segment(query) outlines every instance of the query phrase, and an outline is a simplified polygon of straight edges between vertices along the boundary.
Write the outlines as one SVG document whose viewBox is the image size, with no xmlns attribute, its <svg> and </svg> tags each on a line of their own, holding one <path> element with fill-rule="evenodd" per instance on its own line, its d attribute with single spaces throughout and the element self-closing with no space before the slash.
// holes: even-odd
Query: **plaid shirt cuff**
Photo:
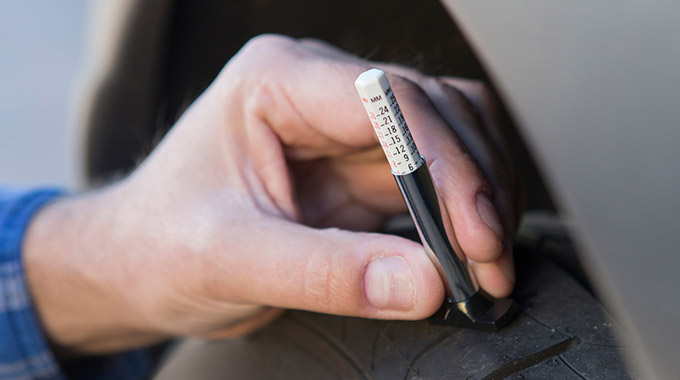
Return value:
<svg viewBox="0 0 680 380">
<path fill-rule="evenodd" d="M 113 355 L 85 357 L 80 360 L 61 365 L 56 360 L 49 348 L 29 293 L 22 264 L 22 243 L 27 228 L 33 216 L 46 204 L 63 192 L 55 189 L 44 189 L 25 192 L 11 191 L 0 188 L 0 380 L 11 379 L 62 379 L 66 378 L 83 379 L 137 379 L 147 377 L 153 366 L 157 355 L 150 350 L 141 349 Z"/>
<path fill-rule="evenodd" d="M 49 189 L 27 192 L 0 192 L 0 333 L 2 337 L 0 345 L 0 379 L 8 378 L 17 379 L 45 378 L 56 379 L 62 378 L 58 364 L 49 350 L 32 304 L 25 280 L 21 257 L 23 236 L 33 215 L 48 202 L 60 194 L 58 190 Z"/>
</svg>

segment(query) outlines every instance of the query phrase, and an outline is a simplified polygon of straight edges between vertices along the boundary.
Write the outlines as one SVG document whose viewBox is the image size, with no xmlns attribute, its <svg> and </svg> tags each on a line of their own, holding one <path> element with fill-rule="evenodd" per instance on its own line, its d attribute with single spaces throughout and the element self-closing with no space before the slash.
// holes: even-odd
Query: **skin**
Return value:
<svg viewBox="0 0 680 380">
<path fill-rule="evenodd" d="M 300 41 L 278 36 L 261 36 L 250 41 L 226 66 L 202 96 L 187 111 L 148 158 L 125 179 L 95 191 L 59 199 L 43 209 L 32 221 L 24 243 L 24 260 L 28 284 L 49 340 L 64 352 L 80 354 L 107 353 L 157 342 L 175 336 L 229 337 L 252 332 L 289 308 L 369 318 L 414 320 L 427 317 L 437 310 L 445 296 L 441 278 L 420 244 L 399 237 L 375 233 L 387 216 L 403 212 L 406 208 L 353 86 L 355 78 L 367 68 L 380 67 L 386 70 L 413 135 L 430 168 L 453 243 L 470 261 L 477 283 L 494 296 L 508 296 L 514 283 L 510 245 L 515 223 L 513 186 L 491 186 L 439 111 L 442 104 L 456 113 L 453 123 L 485 136 L 483 145 L 489 157 L 502 157 L 493 144 L 493 105 L 485 89 L 473 83 L 449 78 L 431 78 L 406 68 L 364 61 L 317 41 Z M 513 178 L 499 164 L 497 178 Z"/>
</svg>

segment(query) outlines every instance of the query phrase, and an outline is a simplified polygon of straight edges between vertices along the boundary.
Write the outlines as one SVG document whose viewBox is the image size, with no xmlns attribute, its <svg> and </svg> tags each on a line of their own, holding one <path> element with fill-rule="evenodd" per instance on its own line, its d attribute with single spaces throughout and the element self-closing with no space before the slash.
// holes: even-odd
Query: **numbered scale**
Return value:
<svg viewBox="0 0 680 380">
<path fill-rule="evenodd" d="M 391 166 L 394 175 L 405 175 L 413 172 L 421 166 L 424 161 L 419 153 L 397 101 L 384 73 L 378 69 L 372 69 L 360 75 L 355 84 L 367 113 L 384 151 Z"/>
</svg>

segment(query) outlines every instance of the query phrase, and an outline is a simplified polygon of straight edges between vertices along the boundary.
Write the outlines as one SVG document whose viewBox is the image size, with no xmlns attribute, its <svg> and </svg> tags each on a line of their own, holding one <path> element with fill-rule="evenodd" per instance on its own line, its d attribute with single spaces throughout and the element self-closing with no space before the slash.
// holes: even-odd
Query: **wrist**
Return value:
<svg viewBox="0 0 680 380">
<path fill-rule="evenodd" d="M 68 352 L 96 353 L 114 351 L 162 339 L 154 334 L 143 334 L 140 321 L 126 294 L 125 267 L 120 260 L 113 261 L 123 250 L 123 241 L 115 238 L 114 230 L 118 228 L 116 207 L 118 194 L 115 186 L 77 196 L 63 198 L 47 206 L 34 217 L 26 233 L 23 246 L 23 257 L 27 283 L 46 334 L 53 345 Z"/>
</svg>

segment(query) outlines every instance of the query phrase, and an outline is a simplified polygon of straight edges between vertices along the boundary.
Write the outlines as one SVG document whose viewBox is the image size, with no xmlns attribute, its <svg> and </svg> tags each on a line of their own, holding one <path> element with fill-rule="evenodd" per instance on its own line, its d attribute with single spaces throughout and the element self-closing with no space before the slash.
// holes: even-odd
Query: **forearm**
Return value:
<svg viewBox="0 0 680 380">
<path fill-rule="evenodd" d="M 123 258 L 115 253 L 124 247 L 119 233 L 120 227 L 115 221 L 120 220 L 116 214 L 121 211 L 115 208 L 117 193 L 116 186 L 83 195 L 63 198 L 46 207 L 31 222 L 24 241 L 24 262 L 28 285 L 46 333 L 53 344 L 64 352 L 87 353 L 103 353 L 117 351 L 158 341 L 165 337 L 161 334 L 145 330 L 140 316 L 131 302 L 135 279 L 141 268 L 134 268 L 116 258 Z"/>
</svg>

